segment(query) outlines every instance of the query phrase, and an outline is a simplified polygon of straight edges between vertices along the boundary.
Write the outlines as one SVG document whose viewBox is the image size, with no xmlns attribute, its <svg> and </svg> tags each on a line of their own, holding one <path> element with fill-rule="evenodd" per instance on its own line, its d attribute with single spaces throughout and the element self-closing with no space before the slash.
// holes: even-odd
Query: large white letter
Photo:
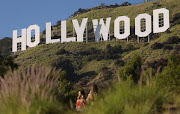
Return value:
<svg viewBox="0 0 180 114">
<path fill-rule="evenodd" d="M 66 29 L 67 31 L 66 24 L 66 19 L 65 21 L 61 21 L 61 43 L 65 42 L 76 41 L 76 37 L 73 37 L 67 38 Z"/>
<path fill-rule="evenodd" d="M 159 9 L 153 10 L 153 33 L 157 33 L 164 32 L 170 27 L 169 14 L 169 10 L 165 9 L 166 8 L 163 8 Z M 163 20 L 160 21 L 163 21 L 163 25 L 165 26 L 161 27 L 159 25 L 159 21 L 160 23 L 159 16 L 161 13 L 163 16 Z"/>
<path fill-rule="evenodd" d="M 49 23 L 46 23 L 46 44 L 51 43 L 61 42 L 60 41 L 60 39 L 51 39 L 51 22 L 47 22 Z"/>
<path fill-rule="evenodd" d="M 32 47 L 34 47 L 38 45 L 40 41 L 40 27 L 37 25 L 32 25 L 28 27 L 27 32 L 27 46 Z M 33 43 L 31 40 L 31 31 L 34 30 L 35 30 L 35 40 Z"/>
<path fill-rule="evenodd" d="M 13 35 L 12 48 L 12 52 L 16 52 L 17 50 L 17 43 L 21 43 L 21 50 L 26 50 L 26 29 L 22 29 L 21 32 L 22 30 L 21 35 L 21 37 L 17 38 L 17 30 L 15 30 L 13 31 Z"/>
<path fill-rule="evenodd" d="M 151 16 L 148 14 L 145 13 L 143 14 L 138 15 L 135 19 L 135 34 L 140 37 L 144 37 L 148 36 L 151 32 L 152 31 L 151 28 L 152 30 Z M 145 22 L 144 23 L 143 21 L 144 25 L 145 31 L 142 31 L 141 26 L 142 28 L 141 24 L 142 22 L 140 22 L 144 19 Z"/>
<path fill-rule="evenodd" d="M 130 34 L 130 18 L 126 16 L 121 16 L 117 18 L 114 22 L 114 36 L 119 39 L 123 39 L 127 38 Z M 124 29 L 124 33 L 122 34 L 121 35 L 119 29 L 120 31 L 120 26 L 119 25 L 122 20 L 124 23 L 124 27 L 123 25 Z"/>
<path fill-rule="evenodd" d="M 98 19 L 93 19 L 92 22 L 93 20 L 93 25 L 95 36 L 95 40 L 97 43 L 100 39 L 101 35 L 103 36 L 104 41 L 107 41 L 108 40 L 108 36 L 110 27 L 111 18 L 110 17 L 106 19 L 106 25 L 104 24 L 104 20 L 102 19 L 100 19 L 100 23 L 98 25 Z"/>
<path fill-rule="evenodd" d="M 83 17 L 82 22 L 80 27 L 79 24 L 77 20 L 78 19 L 74 19 L 72 20 L 73 24 L 74 27 L 77 35 L 77 42 L 83 42 L 83 36 L 85 29 L 85 28 L 87 24 L 88 18 L 84 18 Z"/>
</svg>

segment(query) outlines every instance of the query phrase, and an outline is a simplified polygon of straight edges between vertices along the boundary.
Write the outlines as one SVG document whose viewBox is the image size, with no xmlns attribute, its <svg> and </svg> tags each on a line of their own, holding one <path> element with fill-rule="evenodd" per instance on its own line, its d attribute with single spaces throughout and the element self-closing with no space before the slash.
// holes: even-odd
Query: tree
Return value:
<svg viewBox="0 0 180 114">
<path fill-rule="evenodd" d="M 135 54 L 131 59 L 132 60 L 128 60 L 127 64 L 125 65 L 123 70 L 120 72 L 120 76 L 124 79 L 126 80 L 130 75 L 136 84 L 137 83 L 140 77 L 141 67 L 141 62 L 142 64 L 141 59 L 141 57 L 139 55 Z"/>
<path fill-rule="evenodd" d="M 70 82 L 66 80 L 67 75 L 66 71 L 63 71 L 60 73 L 60 77 L 58 83 L 58 87 L 57 85 L 58 89 L 58 97 L 60 101 L 64 101 L 68 100 L 68 96 L 70 95 L 70 91 L 72 90 L 72 87 Z"/>
<path fill-rule="evenodd" d="M 6 58 L 0 55 L 0 76 L 4 76 L 7 72 L 7 71 L 11 69 L 12 70 L 17 69 L 18 66 L 15 62 L 14 64 L 14 60 L 13 57 L 10 56 Z"/>
<path fill-rule="evenodd" d="M 60 20 L 58 21 L 57 21 L 56 25 L 61 25 L 61 20 Z"/>
<path fill-rule="evenodd" d="M 103 8 L 106 6 L 105 3 L 101 3 L 100 7 Z"/>
<path fill-rule="evenodd" d="M 179 71 L 180 67 L 180 62 L 179 64 L 180 59 L 180 55 L 178 54 L 170 53 L 169 57 L 168 58 L 168 64 L 164 69 L 157 77 L 157 82 L 161 87 L 165 88 L 169 88 L 173 91 L 178 92 L 176 93 L 180 93 L 180 69 Z"/>
<path fill-rule="evenodd" d="M 60 55 L 61 56 L 57 56 L 59 57 L 55 59 L 51 62 L 51 66 L 56 68 L 56 70 L 62 69 L 60 70 L 65 71 L 66 71 L 67 75 L 66 74 L 67 77 L 66 78 L 67 80 L 71 80 L 71 81 L 75 79 L 75 75 L 76 76 L 74 72 L 74 68 L 71 62 L 66 56 Z"/>
<path fill-rule="evenodd" d="M 125 2 L 120 5 L 122 6 L 128 6 L 132 4 L 128 2 L 127 2 Z"/>
</svg>

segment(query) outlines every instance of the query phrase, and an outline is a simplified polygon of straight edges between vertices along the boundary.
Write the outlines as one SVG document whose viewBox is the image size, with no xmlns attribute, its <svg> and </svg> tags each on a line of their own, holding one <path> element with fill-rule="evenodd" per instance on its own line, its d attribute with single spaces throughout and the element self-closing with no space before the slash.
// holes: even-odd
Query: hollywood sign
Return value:
<svg viewBox="0 0 180 114">
<path fill-rule="evenodd" d="M 68 37 L 67 39 L 67 33 L 66 20 L 62 21 L 61 22 L 61 38 L 57 39 L 51 39 L 51 22 L 46 23 L 46 44 L 59 42 L 63 43 L 64 42 L 75 42 L 75 41 L 79 42 L 83 42 L 83 36 L 87 25 L 88 19 L 89 18 L 83 18 L 80 26 L 77 19 L 73 19 L 72 21 L 74 29 L 76 33 L 77 37 Z M 33 47 L 37 46 L 40 42 L 40 27 L 37 25 L 32 25 L 27 28 L 21 30 L 21 34 L 19 38 L 15 29 L 13 32 L 13 36 L 12 51 L 15 52 L 17 51 L 17 44 L 20 43 L 21 45 L 21 50 L 26 50 L 26 47 Z M 159 9 L 153 10 L 153 33 L 157 33 L 164 32 L 168 29 L 170 25 L 169 16 L 169 12 L 166 8 L 163 8 Z M 145 37 L 152 33 L 152 22 L 151 15 L 150 15 L 146 13 L 142 13 L 144 14 L 139 14 L 135 19 L 135 35 L 139 37 Z M 110 40 L 107 35 L 110 35 L 110 27 L 111 17 L 110 17 L 106 19 L 106 24 L 103 19 L 97 20 L 99 19 L 94 19 L 92 20 L 94 32 L 95 34 L 95 42 L 99 42 L 102 37 L 104 41 Z M 130 18 L 126 16 L 118 16 L 114 21 L 114 37 L 117 39 L 126 39 L 130 34 Z M 33 29 L 35 32 L 34 41 L 32 41 L 32 37 L 31 33 Z M 119 25 L 122 21 L 124 25 L 123 28 Z M 142 30 L 142 20 L 144 23 L 144 30 Z M 120 33 L 121 28 L 123 30 L 123 34 L 122 32 Z"/>
</svg>

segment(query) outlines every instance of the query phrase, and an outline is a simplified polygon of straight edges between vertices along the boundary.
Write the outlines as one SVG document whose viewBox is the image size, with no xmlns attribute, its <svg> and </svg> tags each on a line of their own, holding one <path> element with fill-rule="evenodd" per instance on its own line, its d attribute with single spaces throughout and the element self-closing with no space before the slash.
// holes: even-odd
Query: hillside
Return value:
<svg viewBox="0 0 180 114">
<path fill-rule="evenodd" d="M 173 19 L 174 15 L 180 13 L 179 8 L 179 1 L 177 0 L 164 0 L 162 1 L 158 1 L 150 2 L 142 4 L 127 6 L 122 6 L 115 8 L 104 8 L 90 11 L 74 17 L 67 20 L 67 32 L 69 36 L 72 36 L 73 27 L 72 26 L 72 19 L 79 19 L 79 21 L 83 18 L 88 18 L 88 38 L 91 42 L 92 41 L 94 40 L 94 36 L 92 23 L 92 19 L 96 19 L 112 17 L 111 22 L 111 33 L 113 36 L 114 24 L 114 19 L 119 16 L 128 16 L 131 20 L 131 34 L 134 34 L 134 29 L 135 23 L 134 25 L 135 18 L 138 14 L 145 13 L 147 13 L 151 15 L 153 14 L 153 10 L 156 9 L 160 8 L 164 8 L 164 7 L 170 10 L 170 18 Z M 56 25 L 52 27 L 52 37 L 57 38 L 61 36 L 60 33 L 60 25 Z M 44 31 L 41 35 L 41 38 L 45 38 L 45 33 Z"/>
<path fill-rule="evenodd" d="M 18 57 L 14 60 L 18 63 L 21 64 L 20 69 L 28 66 L 34 64 L 39 65 L 52 66 L 58 69 L 68 70 L 69 74 L 67 78 L 72 82 L 75 87 L 78 86 L 85 87 L 97 82 L 101 86 L 108 85 L 117 80 L 117 78 L 119 71 L 124 65 L 134 54 L 138 54 L 142 56 L 143 64 L 144 67 L 152 67 L 156 69 L 160 66 L 167 66 L 167 57 L 171 52 L 180 53 L 180 4 L 180 0 L 166 0 L 162 2 L 160 1 L 151 2 L 143 4 L 128 6 L 123 6 L 115 8 L 107 8 L 90 11 L 74 17 L 68 20 L 67 25 L 68 35 L 72 36 L 72 24 L 70 21 L 73 19 L 78 19 L 88 17 L 89 19 L 88 29 L 89 43 L 82 43 L 72 42 L 68 43 L 42 44 L 34 48 L 29 49 L 26 51 L 19 53 L 14 56 Z M 167 32 L 158 34 L 152 34 L 150 43 L 148 43 L 146 38 L 141 38 L 140 44 L 136 42 L 136 37 L 134 34 L 134 20 L 137 15 L 143 13 L 149 13 L 151 16 L 154 9 L 162 8 L 165 7 L 170 10 L 171 26 Z M 111 26 L 111 36 L 112 40 L 105 42 L 99 42 L 97 43 L 93 42 L 94 36 L 92 26 L 92 22 L 89 22 L 93 19 L 106 18 L 108 17 L 112 17 Z M 131 18 L 131 26 L 132 30 L 129 42 L 125 40 L 116 41 L 113 37 L 113 24 L 115 17 L 126 15 Z M 52 38 L 60 37 L 60 25 L 57 25 L 52 27 Z M 45 34 L 41 33 L 41 39 L 45 38 Z"/>
<path fill-rule="evenodd" d="M 79 14 L 76 12 L 77 16 L 68 19 L 68 36 L 72 36 L 72 25 L 71 20 L 87 17 L 89 18 L 88 30 L 88 43 L 82 42 L 73 42 L 63 43 L 45 44 L 45 32 L 41 32 L 41 43 L 37 46 L 33 48 L 29 48 L 25 51 L 19 51 L 15 53 L 11 53 L 11 38 L 5 38 L 0 41 L 0 51 L 3 56 L 0 55 L 0 112 L 4 114 L 33 114 L 37 113 L 48 114 L 75 114 L 79 113 L 86 114 L 165 114 L 180 114 L 180 28 L 180 0 L 161 0 L 143 4 L 128 6 L 115 6 L 97 7 L 89 9 L 80 9 L 85 11 Z M 148 13 L 152 15 L 154 9 L 162 8 L 165 7 L 170 10 L 170 27 L 165 33 L 150 34 L 150 42 L 148 42 L 147 38 L 140 38 L 139 44 L 137 42 L 137 38 L 134 34 L 134 18 L 139 14 L 144 13 Z M 107 18 L 105 17 L 112 17 L 111 26 L 111 41 L 106 41 L 94 42 L 94 36 L 91 19 Z M 113 22 L 116 16 L 128 15 L 131 19 L 131 34 L 128 41 L 126 40 L 116 40 L 113 35 Z M 57 25 L 52 26 L 52 37 L 56 38 L 60 37 L 60 30 L 61 26 L 58 20 Z"/>
</svg>

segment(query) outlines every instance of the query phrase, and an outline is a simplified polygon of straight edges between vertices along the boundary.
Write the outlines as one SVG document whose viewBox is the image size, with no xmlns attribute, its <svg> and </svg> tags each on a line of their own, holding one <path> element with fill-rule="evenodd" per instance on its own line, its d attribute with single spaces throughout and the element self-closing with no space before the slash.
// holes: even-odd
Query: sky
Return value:
<svg viewBox="0 0 180 114">
<path fill-rule="evenodd" d="M 40 26 L 40 30 L 41 32 L 46 29 L 45 28 L 46 22 L 51 22 L 54 26 L 58 20 L 64 20 L 68 19 L 68 17 L 80 8 L 91 8 L 100 5 L 101 3 L 105 3 L 107 5 L 115 4 L 116 3 L 120 4 L 126 1 L 131 2 L 129 3 L 136 4 L 143 3 L 144 0 L 0 0 L 0 39 L 4 38 L 5 37 L 12 37 L 13 30 L 27 28 L 31 25 L 32 25 L 36 24 Z"/>
</svg>

